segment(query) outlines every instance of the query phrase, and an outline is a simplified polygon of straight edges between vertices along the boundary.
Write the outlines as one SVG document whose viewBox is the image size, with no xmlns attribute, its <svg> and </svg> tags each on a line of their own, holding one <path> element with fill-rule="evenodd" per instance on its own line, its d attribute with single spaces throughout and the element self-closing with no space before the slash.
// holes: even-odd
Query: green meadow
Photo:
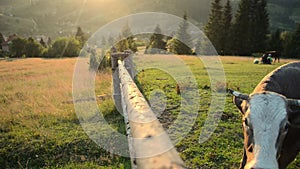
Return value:
<svg viewBox="0 0 300 169">
<path fill-rule="evenodd" d="M 84 131 L 76 115 L 72 99 L 72 80 L 76 59 L 37 59 L 0 60 L 0 116 L 0 168 L 104 168 L 130 168 L 130 159 L 112 154 L 97 145 Z M 180 63 L 189 70 L 190 74 L 184 75 L 185 70 L 175 66 L 167 56 L 161 55 L 163 62 L 156 63 L 148 59 L 151 55 L 143 55 L 136 58 L 135 62 L 138 73 L 135 80 L 148 101 L 152 104 L 153 109 L 157 111 L 158 117 L 166 130 L 171 130 L 180 112 L 180 106 L 182 102 L 180 95 L 190 88 L 196 88 L 200 97 L 196 121 L 191 125 L 191 129 L 183 139 L 175 145 L 177 149 L 188 168 L 238 168 L 240 160 L 242 156 L 243 140 L 241 120 L 241 115 L 233 104 L 231 95 L 227 95 L 224 109 L 221 113 L 220 122 L 210 138 L 203 143 L 199 143 L 199 137 L 203 126 L 207 118 L 207 113 L 211 103 L 211 85 L 207 70 L 199 58 L 188 56 L 177 57 Z M 250 93 L 261 79 L 272 70 L 279 66 L 293 60 L 283 60 L 279 63 L 268 65 L 253 64 L 253 57 L 241 57 L 221 56 L 221 61 L 225 74 L 227 87 L 246 93 Z M 98 107 L 109 124 L 120 133 L 125 134 L 125 127 L 122 115 L 117 112 L 111 97 L 111 89 L 112 81 L 110 70 L 98 73 L 95 82 L 95 96 L 102 96 L 97 99 Z M 289 169 L 300 168 L 300 155 L 290 166 Z M 160 100 L 155 99 L 155 95 L 161 95 Z M 182 78 L 183 82 L 179 84 L 177 78 Z M 189 123 L 182 119 L 182 125 Z M 194 78 L 196 83 L 190 83 Z M 163 110 L 159 109 L 162 105 Z"/>
<path fill-rule="evenodd" d="M 207 71 L 200 58 L 188 56 L 180 56 L 178 59 L 182 61 L 181 66 L 172 63 L 170 56 L 156 56 L 147 55 L 136 58 L 136 64 L 141 67 L 148 67 L 144 65 L 151 65 L 152 69 L 142 71 L 137 67 L 139 72 L 136 80 L 141 90 L 149 101 L 153 103 L 152 107 L 155 111 L 160 109 L 155 106 L 161 106 L 161 102 L 165 102 L 165 111 L 159 114 L 159 118 L 164 127 L 171 130 L 176 118 L 183 118 L 177 116 L 180 112 L 181 107 L 175 105 L 181 105 L 182 101 L 176 87 L 178 83 L 181 87 L 181 95 L 191 84 L 191 74 L 185 75 L 183 72 L 183 82 L 179 82 L 174 77 L 184 71 L 183 67 L 188 67 L 196 80 L 196 84 L 199 92 L 199 108 L 197 117 L 189 132 L 186 137 L 176 144 L 177 149 L 188 168 L 238 168 L 242 157 L 243 145 L 242 123 L 241 114 L 232 102 L 232 95 L 226 94 L 226 101 L 223 112 L 217 113 L 221 116 L 220 121 L 216 129 L 208 140 L 200 144 L 199 139 L 203 126 L 208 116 L 208 112 L 211 102 L 211 86 L 209 77 Z M 253 64 L 254 57 L 240 57 L 222 56 L 220 57 L 225 74 L 227 87 L 245 93 L 250 94 L 251 92 L 264 76 L 279 66 L 292 61 L 293 60 L 283 60 L 279 63 L 275 63 L 271 65 Z M 289 169 L 300 168 L 300 155 L 290 166 Z M 165 96 L 162 97 L 156 96 L 161 99 L 155 100 L 155 95 L 161 95 L 163 92 Z M 185 121 L 182 119 L 182 125 L 189 125 L 190 121 Z M 150 59 L 147 57 L 161 57 L 161 59 Z M 209 69 L 211 65 L 205 65 Z M 159 60 L 156 64 L 154 60 Z"/>
</svg>

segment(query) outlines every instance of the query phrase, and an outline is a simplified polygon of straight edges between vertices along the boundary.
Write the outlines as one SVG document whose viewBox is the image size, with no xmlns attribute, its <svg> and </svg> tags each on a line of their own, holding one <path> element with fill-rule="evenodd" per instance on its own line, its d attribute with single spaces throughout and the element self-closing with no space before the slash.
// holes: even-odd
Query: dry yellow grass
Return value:
<svg viewBox="0 0 300 169">
<path fill-rule="evenodd" d="M 99 168 L 99 166 L 115 166 L 115 168 L 130 164 L 128 160 L 122 157 L 111 155 L 92 141 L 84 131 L 80 125 L 74 109 L 72 92 L 74 71 L 78 58 L 48 59 L 35 58 L 33 59 L 0 60 L 0 134 L 0 166 L 7 168 L 38 168 L 42 167 L 59 168 Z M 95 95 L 110 95 L 111 91 L 111 71 L 100 72 L 95 78 Z M 123 118 L 114 118 L 114 106 L 110 97 L 103 101 L 98 99 L 99 107 L 106 114 L 112 113 L 111 123 L 120 128 L 126 128 L 118 123 L 123 124 Z M 85 57 L 85 64 L 89 60 Z M 104 160 L 108 157 L 112 157 L 112 159 Z M 87 73 L 91 75 L 96 75 L 93 73 Z"/>
<path fill-rule="evenodd" d="M 0 62 L 0 115 L 4 121 L 12 121 L 18 119 L 25 119 L 30 116 L 36 115 L 40 116 L 45 115 L 74 116 L 74 109 L 72 104 L 64 104 L 67 100 L 68 102 L 72 101 L 72 86 L 73 74 L 77 58 L 53 59 L 44 59 L 36 58 L 34 59 L 22 59 L 10 61 L 2 60 Z M 106 72 L 100 76 L 96 76 L 96 88 L 98 92 L 97 94 L 106 94 L 112 90 L 110 90 L 111 80 L 110 73 Z M 106 90 L 99 90 L 100 87 Z"/>
<path fill-rule="evenodd" d="M 30 109 L 32 113 L 40 113 L 44 112 L 59 113 L 59 101 L 71 99 L 72 76 L 75 59 L 54 60 L 36 59 L 25 59 L 23 60 L 16 60 L 11 62 L 1 61 L 0 64 L 0 72 L 1 102 L 5 102 L 4 107 L 1 106 L 0 113 L 3 115 L 9 113 L 13 115 L 21 113 Z"/>
</svg>

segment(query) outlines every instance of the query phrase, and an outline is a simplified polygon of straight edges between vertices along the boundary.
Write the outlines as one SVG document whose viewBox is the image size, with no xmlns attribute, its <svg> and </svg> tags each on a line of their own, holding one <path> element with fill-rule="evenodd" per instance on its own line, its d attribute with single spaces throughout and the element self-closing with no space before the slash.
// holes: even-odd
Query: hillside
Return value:
<svg viewBox="0 0 300 169">
<path fill-rule="evenodd" d="M 68 35 L 75 32 L 77 26 L 81 26 L 85 32 L 92 34 L 103 25 L 113 20 L 129 14 L 140 12 L 150 12 L 148 11 L 170 13 L 178 16 L 182 16 L 185 10 L 187 12 L 191 21 L 200 27 L 205 24 L 209 13 L 211 0 L 191 0 L 187 1 L 181 0 L 155 0 L 151 1 L 129 0 L 125 1 L 115 0 L 85 0 L 80 1 L 68 0 L 54 0 L 50 1 L 42 0 L 0 0 L 0 31 L 6 35 L 16 33 L 25 36 L 45 34 L 52 36 Z M 285 1 L 281 0 L 269 0 L 269 6 L 268 4 L 271 22 L 271 29 L 282 28 L 280 29 L 293 30 L 295 27 L 295 22 L 300 22 L 300 3 L 295 0 L 289 0 Z M 232 0 L 233 4 L 233 9 L 237 9 L 238 0 Z"/>
<path fill-rule="evenodd" d="M 271 25 L 271 29 L 275 29 L 278 28 L 288 30 L 292 30 L 296 28 L 296 24 L 299 23 L 300 23 L 300 1 L 298 0 L 269 0 L 269 4 L 268 6 L 270 17 Z"/>
<path fill-rule="evenodd" d="M 22 35 L 43 34 L 50 34 L 50 36 L 56 36 L 69 34 L 75 32 L 77 26 L 81 26 L 85 32 L 93 33 L 103 25 L 113 20 L 132 13 L 150 11 L 165 12 L 174 14 L 180 16 L 186 11 L 191 11 L 190 13 L 194 13 L 190 9 L 192 3 L 184 3 L 178 0 L 175 3 L 173 0 L 157 1 L 146 1 L 128 0 L 125 4 L 123 1 L 113 0 L 108 1 L 106 0 L 91 0 L 87 1 L 59 0 L 48 1 L 40 0 L 32 0 L 31 2 L 23 0 L 17 0 L 13 1 L 5 0 L 0 2 L 0 23 L 1 21 L 0 31 L 6 34 L 10 34 L 16 32 Z M 196 13 L 190 16 L 204 23 L 208 11 L 207 6 L 210 6 L 207 0 L 204 4 L 202 1 L 194 11 L 204 11 Z M 176 10 L 174 9 L 182 8 L 182 10 Z M 200 17 L 195 17 L 200 13 Z M 198 18 L 203 18 L 202 20 Z"/>
</svg>

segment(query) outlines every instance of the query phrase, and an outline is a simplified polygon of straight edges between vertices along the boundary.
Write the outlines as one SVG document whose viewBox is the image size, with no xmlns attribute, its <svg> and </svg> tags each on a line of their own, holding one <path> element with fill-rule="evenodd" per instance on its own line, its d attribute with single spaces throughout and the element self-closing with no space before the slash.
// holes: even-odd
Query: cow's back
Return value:
<svg viewBox="0 0 300 169">
<path fill-rule="evenodd" d="M 299 99 L 300 99 L 300 62 L 295 62 L 287 64 L 286 64 L 276 69 L 263 78 L 261 82 L 257 85 L 253 92 L 253 93 L 265 91 L 270 91 L 278 93 L 283 95 L 288 98 Z"/>
</svg>

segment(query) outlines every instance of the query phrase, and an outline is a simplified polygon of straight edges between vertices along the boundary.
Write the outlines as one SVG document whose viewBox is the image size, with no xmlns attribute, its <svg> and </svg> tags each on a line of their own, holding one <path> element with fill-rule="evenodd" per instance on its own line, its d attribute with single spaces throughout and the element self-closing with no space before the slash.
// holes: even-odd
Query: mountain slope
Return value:
<svg viewBox="0 0 300 169">
<path fill-rule="evenodd" d="M 42 34 L 46 34 L 50 36 L 55 36 L 68 35 L 75 32 L 77 26 L 81 26 L 84 31 L 91 34 L 105 24 L 113 20 L 126 15 L 139 12 L 163 12 L 173 14 L 178 16 L 182 16 L 184 12 L 187 12 L 190 20 L 195 24 L 201 27 L 206 21 L 209 13 L 211 0 L 191 0 L 187 1 L 183 0 L 154 0 L 150 1 L 132 0 L 76 0 L 53 0 L 49 1 L 45 0 L 0 0 L 0 32 L 7 34 L 17 33 L 21 35 L 26 36 Z M 300 22 L 300 3 L 296 0 L 269 0 L 268 8 L 270 15 L 271 25 L 271 29 L 274 30 L 278 28 L 289 30 L 293 30 L 295 27 L 295 22 Z M 239 0 L 232 0 L 233 9 L 237 9 Z"/>
</svg>

